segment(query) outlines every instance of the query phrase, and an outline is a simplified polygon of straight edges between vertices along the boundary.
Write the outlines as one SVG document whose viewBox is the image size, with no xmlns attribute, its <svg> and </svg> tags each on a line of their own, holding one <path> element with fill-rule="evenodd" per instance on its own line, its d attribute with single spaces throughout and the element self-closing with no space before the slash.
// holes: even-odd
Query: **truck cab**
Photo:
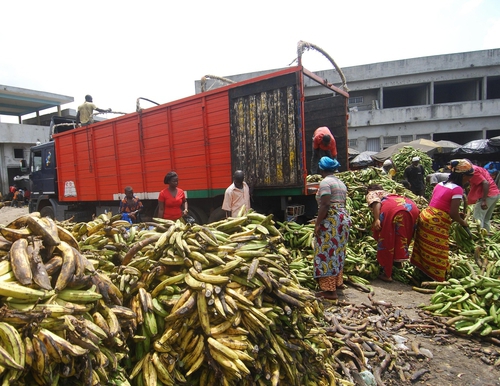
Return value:
<svg viewBox="0 0 500 386">
<path fill-rule="evenodd" d="M 30 203 L 30 212 L 39 211 L 46 216 L 55 217 L 50 203 L 50 199 L 56 196 L 57 182 L 56 178 L 55 159 L 54 144 L 52 141 L 41 145 L 35 146 L 31 148 L 30 171 L 30 177 L 32 189 Z"/>
<path fill-rule="evenodd" d="M 61 205 L 56 205 L 58 196 L 57 187 L 56 156 L 54 143 L 52 140 L 46 143 L 32 147 L 30 152 L 29 175 L 31 182 L 31 195 L 29 205 L 29 211 L 32 212 L 36 211 L 40 212 L 42 216 L 47 216 L 53 218 L 66 218 L 63 213 L 55 213 L 62 210 Z M 51 135 L 57 133 L 66 131 L 76 128 L 75 120 L 57 116 L 53 116 L 51 122 Z"/>
</svg>

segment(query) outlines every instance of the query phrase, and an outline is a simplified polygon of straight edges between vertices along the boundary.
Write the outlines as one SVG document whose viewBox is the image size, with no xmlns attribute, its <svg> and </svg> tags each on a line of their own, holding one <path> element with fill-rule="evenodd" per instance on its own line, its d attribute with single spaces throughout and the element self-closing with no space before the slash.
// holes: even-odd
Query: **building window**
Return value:
<svg viewBox="0 0 500 386">
<path fill-rule="evenodd" d="M 416 139 L 425 139 L 432 140 L 431 135 L 429 134 L 422 134 L 420 135 L 416 135 Z"/>
<path fill-rule="evenodd" d="M 349 139 L 348 146 L 352 148 L 356 148 L 357 146 L 357 139 Z"/>
<path fill-rule="evenodd" d="M 383 137 L 383 144 L 384 148 L 385 148 L 391 145 L 399 143 L 398 142 L 398 137 L 396 136 L 391 136 L 387 137 Z"/>
<path fill-rule="evenodd" d="M 359 97 L 350 97 L 348 101 L 348 103 L 349 105 L 354 104 L 359 104 L 363 103 L 363 97 L 361 96 L 357 96 Z"/>
<path fill-rule="evenodd" d="M 401 138 L 401 142 L 411 142 L 413 139 L 413 135 L 402 135 Z"/>
<path fill-rule="evenodd" d="M 480 79 L 471 79 L 471 80 L 448 82 L 436 82 L 434 86 L 434 103 L 437 104 L 480 100 L 482 84 Z"/>
<path fill-rule="evenodd" d="M 14 158 L 19 159 L 23 159 L 24 157 L 24 149 L 14 149 Z"/>
</svg>

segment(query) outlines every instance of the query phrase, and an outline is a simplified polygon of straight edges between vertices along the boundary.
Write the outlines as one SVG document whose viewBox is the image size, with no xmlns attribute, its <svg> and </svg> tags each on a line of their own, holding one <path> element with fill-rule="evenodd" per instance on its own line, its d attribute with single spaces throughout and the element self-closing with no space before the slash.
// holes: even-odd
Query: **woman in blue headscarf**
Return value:
<svg viewBox="0 0 500 386">
<path fill-rule="evenodd" d="M 314 267 L 314 276 L 318 281 L 319 286 L 322 291 L 316 295 L 328 299 L 338 299 L 337 288 L 343 285 L 343 270 L 351 220 L 345 207 L 347 194 L 347 189 L 344 183 L 334 176 L 334 172 L 340 167 L 339 161 L 327 157 L 322 157 L 319 162 L 319 171 L 323 178 L 319 185 L 316 195 L 318 206 L 318 213 L 315 224 Z"/>
</svg>

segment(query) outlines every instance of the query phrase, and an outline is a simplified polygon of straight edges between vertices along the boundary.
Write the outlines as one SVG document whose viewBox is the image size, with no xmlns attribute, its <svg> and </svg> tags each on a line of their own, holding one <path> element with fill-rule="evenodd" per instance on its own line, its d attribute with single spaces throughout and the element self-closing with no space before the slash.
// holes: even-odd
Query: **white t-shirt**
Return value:
<svg viewBox="0 0 500 386">
<path fill-rule="evenodd" d="M 233 183 L 226 189 L 222 206 L 222 209 L 226 211 L 231 211 L 231 216 L 236 217 L 239 211 L 243 205 L 245 205 L 247 212 L 250 208 L 250 194 L 248 185 L 243 181 L 243 189 L 238 189 Z"/>
</svg>

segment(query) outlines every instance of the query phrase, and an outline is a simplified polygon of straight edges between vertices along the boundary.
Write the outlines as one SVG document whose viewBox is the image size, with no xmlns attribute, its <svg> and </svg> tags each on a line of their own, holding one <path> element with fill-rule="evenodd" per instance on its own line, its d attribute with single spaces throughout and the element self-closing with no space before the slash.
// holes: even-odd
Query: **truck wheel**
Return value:
<svg viewBox="0 0 500 386">
<path fill-rule="evenodd" d="M 220 206 L 212 211 L 208 219 L 209 224 L 210 223 L 222 220 L 226 218 L 226 213 Z"/>
<path fill-rule="evenodd" d="M 197 224 L 206 224 L 208 220 L 208 217 L 205 212 L 201 209 L 195 206 L 189 206 L 188 213 L 190 215 L 194 218 Z"/>
<path fill-rule="evenodd" d="M 51 219 L 55 219 L 55 215 L 52 207 L 51 205 L 43 207 L 40 211 L 40 216 L 43 217 L 50 217 Z"/>
</svg>

